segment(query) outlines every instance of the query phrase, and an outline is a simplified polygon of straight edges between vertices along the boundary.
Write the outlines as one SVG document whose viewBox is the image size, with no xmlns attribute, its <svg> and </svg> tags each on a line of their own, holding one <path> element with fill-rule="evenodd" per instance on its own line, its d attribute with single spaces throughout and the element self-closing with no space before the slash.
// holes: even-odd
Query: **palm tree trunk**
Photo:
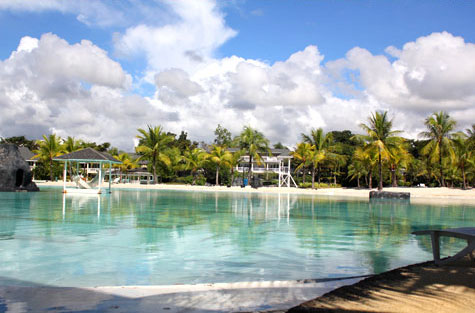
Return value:
<svg viewBox="0 0 475 313">
<path fill-rule="evenodd" d="M 462 168 L 463 184 L 463 188 L 464 190 L 467 189 L 466 178 L 465 172 L 465 168 L 463 166 Z"/>
<path fill-rule="evenodd" d="M 397 187 L 397 183 L 396 170 L 394 165 L 392 165 L 391 172 L 392 187 Z"/>
<path fill-rule="evenodd" d="M 361 177 L 357 176 L 357 187 L 359 190 L 360 186 L 360 178 Z"/>
<path fill-rule="evenodd" d="M 445 187 L 445 184 L 443 174 L 442 157 L 442 150 L 439 144 L 439 162 L 440 170 L 440 174 L 441 180 L 440 178 L 441 186 L 441 187 Z"/>
<path fill-rule="evenodd" d="M 378 189 L 380 192 L 383 188 L 382 175 L 382 161 L 381 154 L 381 150 L 378 146 L 378 161 L 379 179 Z"/>
<path fill-rule="evenodd" d="M 312 189 L 315 189 L 315 167 L 316 166 L 312 165 Z"/>
<path fill-rule="evenodd" d="M 157 182 L 156 167 L 156 157 L 154 153 L 152 160 L 152 168 L 154 181 L 155 185 Z"/>
<path fill-rule="evenodd" d="M 234 175 L 234 166 L 231 170 L 231 174 L 230 185 L 232 186 L 233 185 Z"/>
<path fill-rule="evenodd" d="M 306 168 L 305 167 L 301 168 L 303 169 L 303 184 L 305 184 L 306 178 Z"/>
<path fill-rule="evenodd" d="M 216 171 L 216 186 L 220 185 L 219 184 L 219 166 L 218 164 Z"/>
<path fill-rule="evenodd" d="M 370 171 L 369 174 L 369 181 L 368 185 L 369 189 L 372 189 L 372 171 Z"/>
<path fill-rule="evenodd" d="M 50 181 L 53 181 L 53 162 L 51 157 L 50 160 Z"/>
<path fill-rule="evenodd" d="M 248 184 L 250 183 L 251 177 L 252 160 L 252 158 L 251 153 L 249 153 L 249 161 L 248 176 Z"/>
<path fill-rule="evenodd" d="M 318 187 L 320 186 L 321 180 L 321 167 L 319 163 L 318 168 L 318 174 L 317 172 L 318 180 Z"/>
</svg>

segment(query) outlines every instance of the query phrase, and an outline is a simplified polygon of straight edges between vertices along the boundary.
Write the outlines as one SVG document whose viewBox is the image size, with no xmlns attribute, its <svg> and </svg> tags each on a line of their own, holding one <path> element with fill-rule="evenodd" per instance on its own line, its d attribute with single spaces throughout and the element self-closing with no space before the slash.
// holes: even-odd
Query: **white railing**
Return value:
<svg viewBox="0 0 475 313">
<path fill-rule="evenodd" d="M 252 170 L 253 173 L 263 173 L 268 172 L 275 173 L 279 173 L 279 168 L 267 168 L 267 169 L 264 167 L 253 167 Z M 249 167 L 236 167 L 236 171 L 241 173 L 243 172 L 247 172 L 249 171 Z M 285 173 L 286 172 L 288 171 L 288 167 L 281 167 L 281 171 Z"/>
</svg>

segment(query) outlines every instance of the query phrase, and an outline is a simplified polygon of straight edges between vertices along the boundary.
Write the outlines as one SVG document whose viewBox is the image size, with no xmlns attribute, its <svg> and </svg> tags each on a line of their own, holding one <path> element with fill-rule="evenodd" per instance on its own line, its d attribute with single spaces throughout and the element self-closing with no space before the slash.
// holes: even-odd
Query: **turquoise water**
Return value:
<svg viewBox="0 0 475 313">
<path fill-rule="evenodd" d="M 473 226 L 475 222 L 475 206 L 457 206 L 411 205 L 406 202 L 374 202 L 292 195 L 200 192 L 128 190 L 115 191 L 110 195 L 95 196 L 63 195 L 58 188 L 44 188 L 38 193 L 0 193 L 0 284 L 19 285 L 89 286 L 112 285 L 151 285 L 270 280 L 288 280 L 310 278 L 332 278 L 377 273 L 408 264 L 432 259 L 429 236 L 416 237 L 409 234 L 420 229 Z M 445 254 L 455 252 L 463 243 L 452 239 L 443 241 L 442 249 Z"/>
</svg>

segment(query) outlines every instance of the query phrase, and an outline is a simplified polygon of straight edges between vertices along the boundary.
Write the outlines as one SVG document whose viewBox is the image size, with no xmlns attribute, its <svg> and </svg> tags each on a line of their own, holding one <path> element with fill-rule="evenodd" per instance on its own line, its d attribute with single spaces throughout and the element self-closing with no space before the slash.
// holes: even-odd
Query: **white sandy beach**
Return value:
<svg viewBox="0 0 475 313">
<path fill-rule="evenodd" d="M 184 185 L 162 184 L 150 185 L 130 184 L 124 184 L 112 184 L 112 189 L 135 189 L 168 190 L 198 191 L 217 192 L 265 193 L 279 194 L 277 193 L 293 194 L 310 195 L 332 197 L 344 197 L 365 199 L 369 199 L 369 192 L 377 189 L 335 188 L 325 188 L 313 190 L 309 189 L 279 187 L 262 187 L 255 189 L 248 186 L 244 188 L 238 187 L 214 186 L 200 186 Z M 435 203 L 448 204 L 471 203 L 475 204 L 475 189 L 464 190 L 455 188 L 442 188 L 398 187 L 386 187 L 383 191 L 398 192 L 409 192 L 411 196 L 411 203 Z M 63 182 L 38 182 L 37 184 L 41 189 L 41 186 L 63 186 Z M 74 183 L 67 182 L 67 186 L 73 186 Z M 108 184 L 104 182 L 103 187 L 107 188 Z"/>
</svg>

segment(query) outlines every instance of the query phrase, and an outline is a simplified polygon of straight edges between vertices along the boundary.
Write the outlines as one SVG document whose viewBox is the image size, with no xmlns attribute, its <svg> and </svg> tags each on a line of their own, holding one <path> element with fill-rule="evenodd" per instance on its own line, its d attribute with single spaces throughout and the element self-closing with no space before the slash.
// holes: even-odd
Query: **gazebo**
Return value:
<svg viewBox="0 0 475 313">
<path fill-rule="evenodd" d="M 87 148 L 82 150 L 59 156 L 52 160 L 57 161 L 64 162 L 63 183 L 63 193 L 74 193 L 97 194 L 102 193 L 101 184 L 104 178 L 103 171 L 103 164 L 109 164 L 109 194 L 111 191 L 111 172 L 112 164 L 118 164 L 122 163 L 109 154 L 104 152 L 100 152 L 91 148 Z M 89 164 L 87 163 L 99 164 L 97 175 L 89 183 L 79 176 L 79 168 L 80 164 Z M 71 175 L 72 180 L 76 183 L 76 188 L 66 188 L 66 181 L 68 165 L 68 162 L 76 165 L 76 175 Z"/>
</svg>

